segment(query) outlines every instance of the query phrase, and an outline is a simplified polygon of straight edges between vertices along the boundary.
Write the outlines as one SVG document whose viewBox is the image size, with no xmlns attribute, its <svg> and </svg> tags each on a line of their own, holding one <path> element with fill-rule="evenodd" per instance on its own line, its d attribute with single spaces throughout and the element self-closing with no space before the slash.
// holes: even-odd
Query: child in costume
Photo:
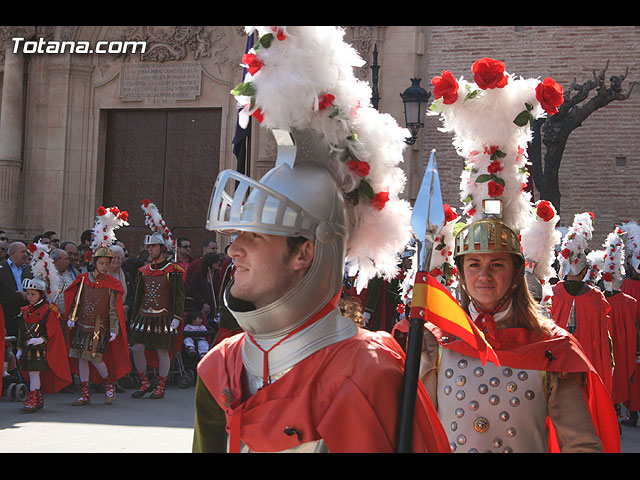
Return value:
<svg viewBox="0 0 640 480">
<path fill-rule="evenodd" d="M 26 293 L 29 304 L 21 308 L 21 315 L 17 343 L 17 353 L 18 365 L 21 370 L 27 373 L 29 380 L 29 391 L 21 410 L 27 413 L 34 413 L 44 406 L 43 390 L 47 393 L 56 393 L 71 382 L 71 375 L 66 355 L 66 348 L 60 323 L 59 312 L 55 304 L 49 302 L 57 292 L 58 279 L 57 272 L 48 255 L 48 247 L 39 243 L 28 247 L 33 255 L 31 264 L 34 278 L 23 280 L 22 286 Z"/>
<path fill-rule="evenodd" d="M 114 382 L 131 370 L 126 334 L 125 317 L 123 306 L 123 287 L 116 278 L 108 273 L 113 253 L 109 247 L 115 240 L 114 229 L 126 224 L 127 214 L 116 207 L 108 209 L 101 207 L 97 210 L 98 216 L 94 229 L 94 239 L 91 245 L 95 270 L 79 275 L 65 292 L 65 305 L 71 305 L 67 325 L 71 329 L 69 358 L 77 359 L 77 369 L 81 383 L 81 396 L 71 405 L 78 406 L 90 404 L 89 383 L 90 379 L 104 383 L 105 391 L 105 404 L 111 404 L 115 399 Z"/>
</svg>

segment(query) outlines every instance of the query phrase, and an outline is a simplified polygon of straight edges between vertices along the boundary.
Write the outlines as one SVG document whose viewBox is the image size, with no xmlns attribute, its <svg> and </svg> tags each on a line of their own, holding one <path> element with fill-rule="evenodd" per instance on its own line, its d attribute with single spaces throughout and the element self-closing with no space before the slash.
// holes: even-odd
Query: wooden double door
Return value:
<svg viewBox="0 0 640 480">
<path fill-rule="evenodd" d="M 131 256 L 136 256 L 145 237 L 152 232 L 145 224 L 141 205 L 143 199 L 148 199 L 157 205 L 174 238 L 187 237 L 191 242 L 194 257 L 201 255 L 201 243 L 206 238 L 215 238 L 215 234 L 204 229 L 208 206 L 219 168 L 221 120 L 221 109 L 140 109 L 136 110 L 110 110 L 106 114 L 105 167 L 103 193 L 103 207 L 117 206 L 129 213 L 129 226 L 117 229 L 116 236 L 125 243 Z"/>
</svg>

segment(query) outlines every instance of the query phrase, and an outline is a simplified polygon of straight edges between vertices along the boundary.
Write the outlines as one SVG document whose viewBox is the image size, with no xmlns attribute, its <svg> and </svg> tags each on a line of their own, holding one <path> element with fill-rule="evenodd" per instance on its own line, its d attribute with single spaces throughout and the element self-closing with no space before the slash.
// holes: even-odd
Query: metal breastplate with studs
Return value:
<svg viewBox="0 0 640 480">
<path fill-rule="evenodd" d="M 143 275 L 142 280 L 144 284 L 144 292 L 139 310 L 133 325 L 133 329 L 141 332 L 162 334 L 171 333 L 169 329 L 172 317 L 173 306 L 171 285 L 168 274 L 164 275 Z"/>
<path fill-rule="evenodd" d="M 437 389 L 438 413 L 447 435 L 453 452 L 508 453 L 547 452 L 547 434 L 545 427 L 547 412 L 547 398 L 545 390 L 546 372 L 500 366 L 488 362 L 484 365 L 477 359 L 466 356 L 444 347 L 441 352 Z"/>
</svg>

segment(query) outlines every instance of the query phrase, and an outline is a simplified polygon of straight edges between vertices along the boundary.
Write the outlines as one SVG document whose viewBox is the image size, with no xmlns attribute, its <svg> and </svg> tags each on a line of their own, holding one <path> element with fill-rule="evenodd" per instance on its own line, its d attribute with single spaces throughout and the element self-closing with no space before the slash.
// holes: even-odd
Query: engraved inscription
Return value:
<svg viewBox="0 0 640 480">
<path fill-rule="evenodd" d="M 194 100 L 201 94 L 201 66 L 199 62 L 181 62 L 179 63 L 129 63 L 123 65 L 121 79 L 121 96 L 123 101 L 138 101 L 149 100 L 155 103 L 163 103 L 178 100 Z"/>
</svg>

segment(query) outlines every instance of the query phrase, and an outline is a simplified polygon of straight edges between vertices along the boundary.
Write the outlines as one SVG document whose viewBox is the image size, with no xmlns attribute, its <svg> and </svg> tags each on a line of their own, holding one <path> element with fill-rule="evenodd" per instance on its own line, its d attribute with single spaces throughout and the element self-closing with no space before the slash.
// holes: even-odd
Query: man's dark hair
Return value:
<svg viewBox="0 0 640 480">
<path fill-rule="evenodd" d="M 181 247 L 183 242 L 185 241 L 189 241 L 190 242 L 189 238 L 185 237 L 181 237 L 177 239 L 177 246 L 180 247 Z"/>
<path fill-rule="evenodd" d="M 211 243 L 217 243 L 216 239 L 210 238 L 205 238 L 202 242 L 202 247 L 205 248 Z"/>
<path fill-rule="evenodd" d="M 295 253 L 298 248 L 307 240 L 305 237 L 300 236 L 298 237 L 288 237 L 286 238 L 288 250 L 289 255 Z"/>
</svg>

